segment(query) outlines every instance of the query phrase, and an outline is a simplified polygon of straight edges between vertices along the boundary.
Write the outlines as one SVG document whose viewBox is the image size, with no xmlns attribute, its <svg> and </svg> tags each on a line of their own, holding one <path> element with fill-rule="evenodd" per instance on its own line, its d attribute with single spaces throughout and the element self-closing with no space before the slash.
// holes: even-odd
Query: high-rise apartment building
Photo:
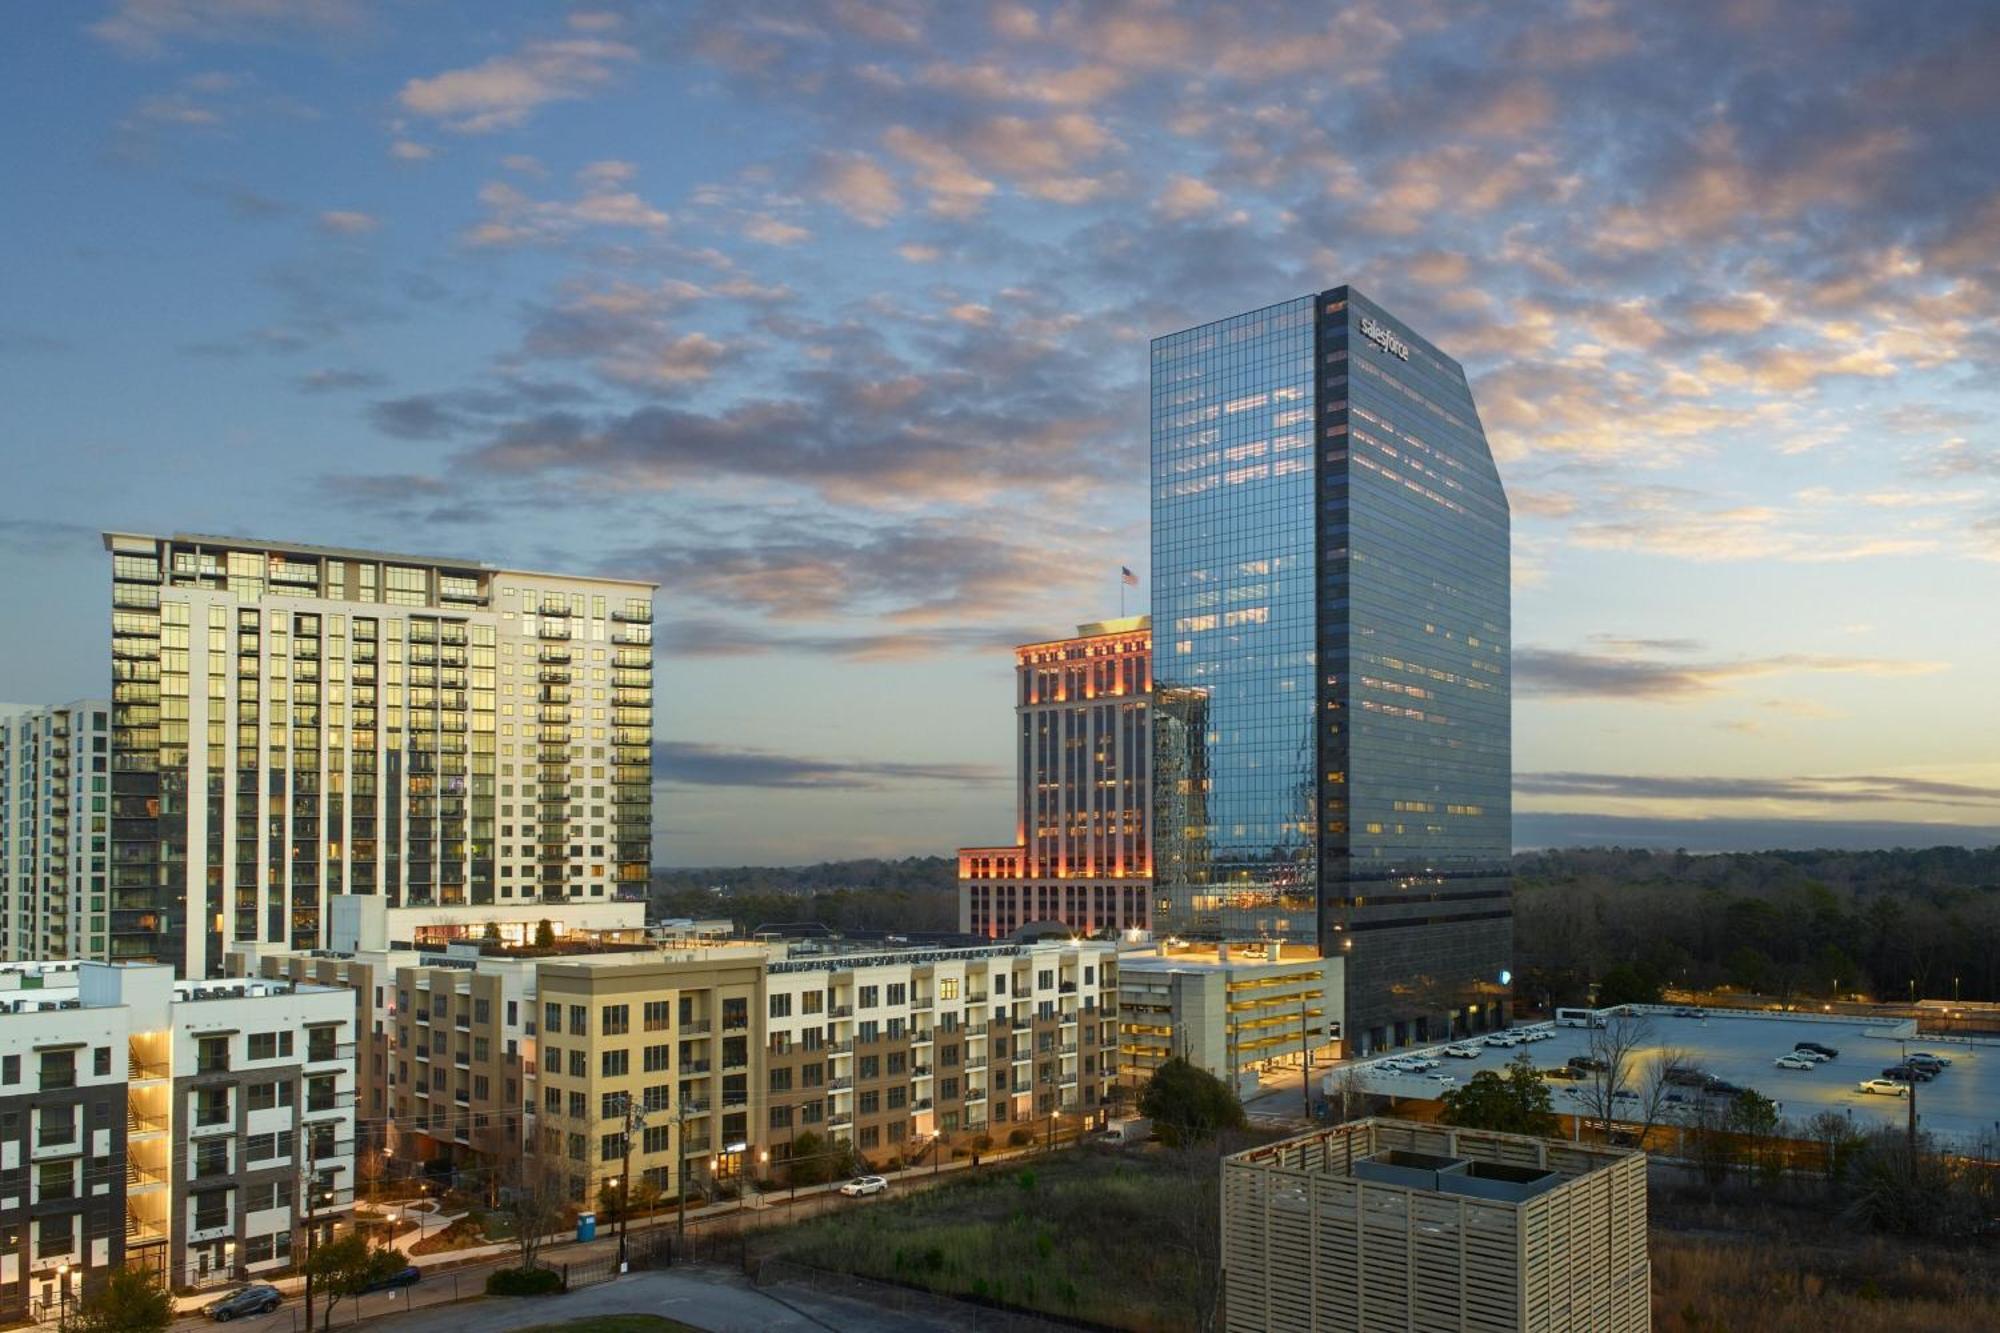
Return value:
<svg viewBox="0 0 2000 1333">
<path fill-rule="evenodd" d="M 1155 928 L 1197 938 L 1297 940 L 1344 957 L 1346 1039 L 1357 1051 L 1437 1037 L 1500 1022 L 1511 952 L 1509 511 L 1462 367 L 1394 316 L 1349 287 L 1337 287 L 1157 339 L 1152 346 L 1152 616 L 1156 631 Z"/>
<path fill-rule="evenodd" d="M 109 702 L 85 700 L 61 706 L 42 708 L 0 704 L 0 959 L 57 958 L 103 958 L 107 950 L 107 867 L 109 859 Z"/>
<path fill-rule="evenodd" d="M 455 905 L 605 901 L 646 891 L 650 853 L 653 585 L 378 552 L 219 537 L 108 532 L 103 540 L 112 560 L 113 753 L 109 957 L 169 961 L 190 977 L 218 974 L 232 944 L 314 947 L 325 941 L 335 896 L 376 896 L 448 919 Z"/>
<path fill-rule="evenodd" d="M 1151 832 L 1149 694 L 1152 687 L 1150 620 L 1143 616 L 1079 625 L 1077 637 L 1017 647 L 1017 830 L 1012 845 L 959 849 L 959 926 L 966 933 L 999 938 L 1029 923 L 1054 921 L 1084 932 L 1145 928 L 1150 921 Z"/>
</svg>

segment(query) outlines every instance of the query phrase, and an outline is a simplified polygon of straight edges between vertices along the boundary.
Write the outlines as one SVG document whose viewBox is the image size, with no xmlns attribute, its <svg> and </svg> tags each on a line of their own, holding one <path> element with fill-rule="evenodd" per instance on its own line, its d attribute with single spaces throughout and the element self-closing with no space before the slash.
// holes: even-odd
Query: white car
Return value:
<svg viewBox="0 0 2000 1333">
<path fill-rule="evenodd" d="M 1414 1069 L 1420 1072 L 1428 1071 L 1440 1067 L 1440 1061 L 1426 1056 L 1412 1056 L 1407 1058 L 1406 1063 Z"/>
<path fill-rule="evenodd" d="M 844 1196 L 853 1197 L 866 1196 L 886 1191 L 888 1184 L 885 1178 L 878 1176 L 861 1176 L 848 1181 L 839 1187 L 839 1193 Z"/>
<path fill-rule="evenodd" d="M 1793 1054 L 1781 1056 L 1774 1060 L 1774 1065 L 1779 1068 L 1797 1070 L 1808 1070 L 1815 1067 L 1814 1062 L 1799 1055 Z"/>
<path fill-rule="evenodd" d="M 1480 1055 L 1480 1050 L 1468 1044 L 1460 1044 L 1444 1048 L 1444 1053 L 1447 1057 L 1462 1059 L 1477 1059 Z"/>
<path fill-rule="evenodd" d="M 1864 1094 L 1880 1094 L 1907 1098 L 1909 1094 L 1909 1085 L 1888 1078 L 1873 1078 L 1861 1082 L 1857 1087 L 1857 1091 Z"/>
<path fill-rule="evenodd" d="M 1489 1047 L 1500 1048 L 1508 1048 L 1517 1044 L 1517 1039 L 1511 1036 L 1503 1034 L 1496 1034 L 1484 1037 L 1484 1044 Z"/>
<path fill-rule="evenodd" d="M 1831 1058 L 1823 1053 L 1807 1049 L 1796 1049 L 1788 1054 L 1792 1058 L 1803 1059 L 1814 1065 L 1825 1062 Z"/>
<path fill-rule="evenodd" d="M 1458 1082 L 1456 1075 L 1445 1073 L 1431 1073 L 1426 1076 L 1429 1081 L 1444 1085 L 1454 1085 Z"/>
</svg>

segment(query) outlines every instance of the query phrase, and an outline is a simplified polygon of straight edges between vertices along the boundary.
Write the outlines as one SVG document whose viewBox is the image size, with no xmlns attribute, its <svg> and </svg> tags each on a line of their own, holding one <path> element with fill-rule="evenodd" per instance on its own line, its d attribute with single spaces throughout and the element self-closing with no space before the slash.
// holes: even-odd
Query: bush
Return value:
<svg viewBox="0 0 2000 1333">
<path fill-rule="evenodd" d="M 980 1134 L 973 1139 L 971 1147 L 975 1152 L 984 1153 L 990 1151 L 994 1145 L 994 1140 L 989 1134 Z"/>
<path fill-rule="evenodd" d="M 1032 1141 L 1032 1133 L 1025 1128 L 1016 1128 L 1009 1133 L 1008 1140 L 1009 1145 L 1015 1147 L 1025 1146 Z"/>
<path fill-rule="evenodd" d="M 529 1296 L 555 1294 L 564 1289 L 561 1274 L 556 1270 L 538 1267 L 526 1269 L 514 1268 L 497 1270 L 488 1276 L 485 1286 L 486 1294 L 502 1296 Z"/>
</svg>

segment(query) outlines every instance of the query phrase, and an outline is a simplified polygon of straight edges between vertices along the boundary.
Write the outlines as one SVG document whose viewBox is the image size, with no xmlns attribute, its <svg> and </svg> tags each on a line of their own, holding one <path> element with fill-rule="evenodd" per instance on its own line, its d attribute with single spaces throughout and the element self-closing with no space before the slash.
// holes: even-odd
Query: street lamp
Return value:
<svg viewBox="0 0 2000 1333">
<path fill-rule="evenodd" d="M 66 1330 L 68 1326 L 67 1310 L 69 1297 L 69 1284 L 70 1264 L 65 1261 L 59 1266 L 58 1273 L 59 1297 L 59 1327 Z"/>
</svg>

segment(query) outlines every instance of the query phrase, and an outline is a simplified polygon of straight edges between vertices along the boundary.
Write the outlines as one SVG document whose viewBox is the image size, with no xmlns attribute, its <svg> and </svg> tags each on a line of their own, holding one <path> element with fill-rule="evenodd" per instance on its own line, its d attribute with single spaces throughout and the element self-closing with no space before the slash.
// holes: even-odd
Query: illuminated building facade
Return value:
<svg viewBox="0 0 2000 1333">
<path fill-rule="evenodd" d="M 1031 922 L 1059 922 L 1083 933 L 1148 927 L 1151 883 L 1149 693 L 1152 687 L 1150 620 L 1143 616 L 1079 625 L 1077 637 L 1017 647 L 1017 839 L 1009 846 L 962 848 L 959 853 L 959 926 L 967 933 L 999 938 Z"/>
<path fill-rule="evenodd" d="M 1511 948 L 1509 512 L 1461 367 L 1365 296 L 1342 286 L 1157 339 L 1152 346 L 1153 619 L 1159 633 L 1155 783 L 1158 928 L 1192 938 L 1293 940 L 1343 955 L 1345 1035 L 1358 1051 L 1481 1029 L 1501 1020 Z"/>
<path fill-rule="evenodd" d="M 650 860 L 653 584 L 540 573 L 388 553 L 182 534 L 169 537 L 113 532 L 103 538 L 112 561 L 112 805 L 109 958 L 169 962 L 189 978 L 219 975 L 228 947 L 255 944 L 307 949 L 324 945 L 340 895 L 374 896 L 448 920 L 454 908 L 601 901 L 645 894 Z"/>
</svg>

